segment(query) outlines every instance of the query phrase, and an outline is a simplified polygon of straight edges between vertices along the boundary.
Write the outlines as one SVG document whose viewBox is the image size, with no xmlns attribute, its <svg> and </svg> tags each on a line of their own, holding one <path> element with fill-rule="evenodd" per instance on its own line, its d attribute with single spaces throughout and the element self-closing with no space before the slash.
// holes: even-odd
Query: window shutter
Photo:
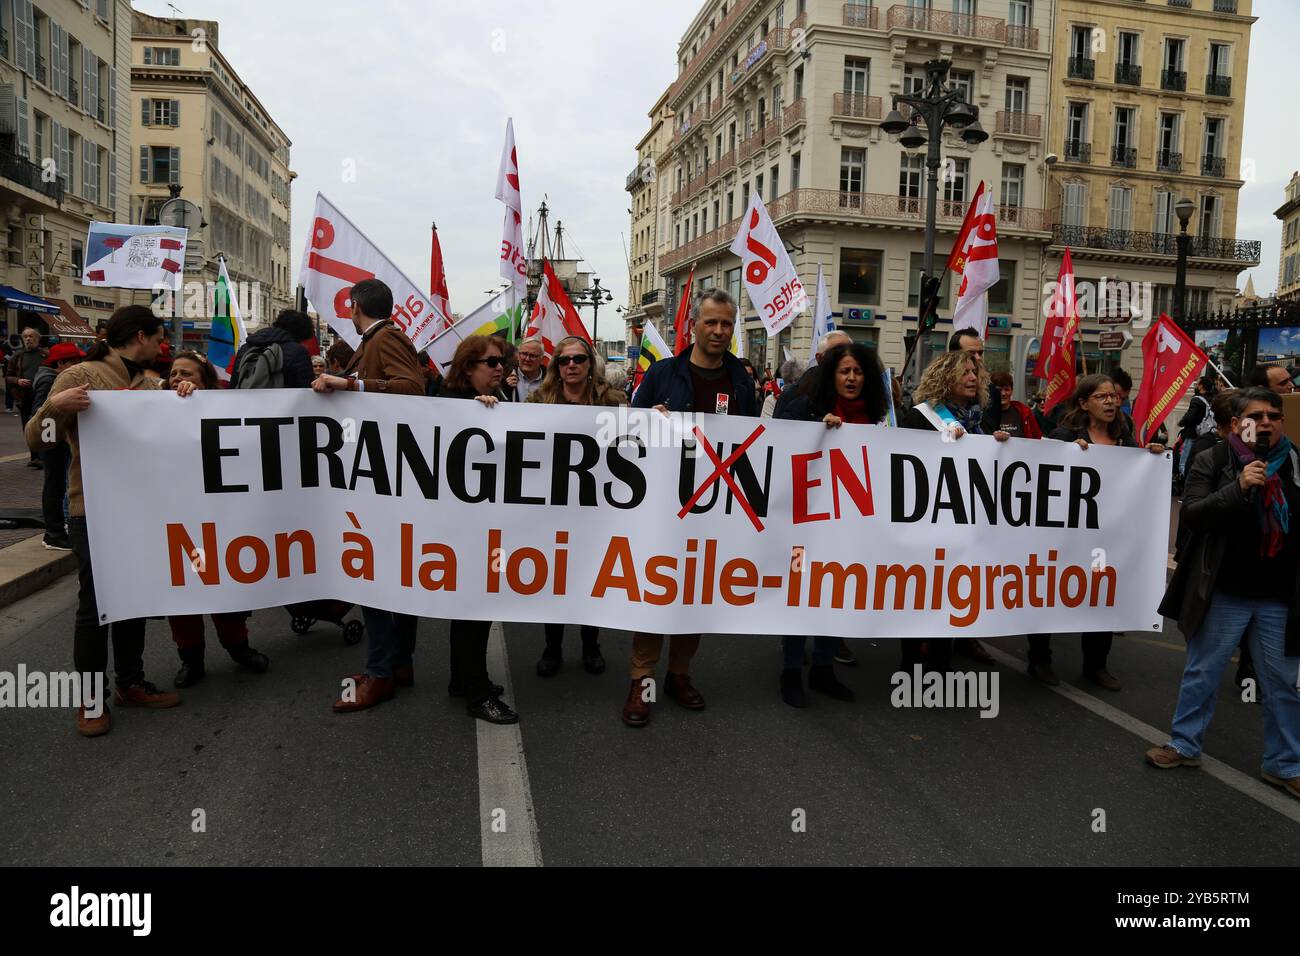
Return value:
<svg viewBox="0 0 1300 956">
<path fill-rule="evenodd" d="M 180 180 L 180 147 L 170 147 L 170 173 L 169 182 L 179 184 Z"/>
<path fill-rule="evenodd" d="M 110 67 L 108 71 L 108 78 L 109 88 L 108 92 L 109 118 L 109 126 L 115 130 L 117 127 L 117 112 L 116 108 L 117 96 L 116 71 L 115 67 Z"/>
<path fill-rule="evenodd" d="M 117 178 L 116 155 L 110 152 L 107 159 L 109 172 L 108 173 L 108 205 L 113 211 L 113 220 L 116 221 L 118 216 L 117 209 Z"/>
<path fill-rule="evenodd" d="M 17 144 L 18 154 L 25 158 L 30 158 L 30 136 L 29 103 L 25 98 L 16 98 L 17 124 Z"/>
<path fill-rule="evenodd" d="M 97 97 L 96 93 L 97 81 L 97 58 L 87 49 L 82 47 L 82 93 L 81 104 L 83 109 L 94 118 L 97 112 Z"/>
<path fill-rule="evenodd" d="M 148 98 L 142 98 L 141 103 L 142 110 L 141 117 L 141 121 L 144 126 L 150 126 L 152 118 L 151 115 L 151 100 Z"/>
<path fill-rule="evenodd" d="M 69 81 L 71 77 L 70 68 L 69 36 L 67 30 L 61 28 L 61 42 L 55 54 L 58 60 L 62 85 L 58 92 L 63 98 L 67 99 L 69 95 Z"/>
<path fill-rule="evenodd" d="M 93 176 L 93 163 L 91 157 L 94 146 L 92 142 L 83 137 L 82 142 L 82 155 L 81 159 L 83 168 L 82 187 L 82 196 L 88 200 L 93 200 L 92 192 Z"/>
<path fill-rule="evenodd" d="M 15 48 L 15 63 L 19 69 L 30 77 L 34 77 L 36 70 L 36 54 L 34 42 L 34 16 L 32 0 L 14 0 Z"/>
<path fill-rule="evenodd" d="M 145 146 L 140 146 L 140 183 L 149 183 L 149 147 Z"/>
<path fill-rule="evenodd" d="M 59 51 L 64 44 L 64 31 L 59 25 L 49 21 L 49 38 L 51 47 L 49 61 L 49 70 L 50 84 L 56 95 L 66 98 L 66 82 L 61 71 L 61 59 Z"/>
<path fill-rule="evenodd" d="M 180 110 L 180 100 L 171 100 L 171 124 L 174 128 L 180 126 L 179 114 Z"/>
</svg>

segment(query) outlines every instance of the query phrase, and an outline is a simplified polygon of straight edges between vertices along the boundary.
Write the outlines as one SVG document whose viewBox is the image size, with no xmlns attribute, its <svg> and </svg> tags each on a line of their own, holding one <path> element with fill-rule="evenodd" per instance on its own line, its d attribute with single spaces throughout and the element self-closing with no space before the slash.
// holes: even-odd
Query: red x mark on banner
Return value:
<svg viewBox="0 0 1300 956">
<path fill-rule="evenodd" d="M 693 433 L 713 463 L 715 470 L 699 487 L 679 513 L 679 519 L 684 518 L 691 510 L 709 487 L 716 484 L 719 478 L 725 481 L 751 521 L 759 532 L 763 531 L 763 526 L 743 492 L 737 484 L 729 469 L 749 448 L 765 430 L 765 426 L 759 425 L 744 443 L 737 448 L 724 463 L 698 426 L 694 428 Z"/>
</svg>

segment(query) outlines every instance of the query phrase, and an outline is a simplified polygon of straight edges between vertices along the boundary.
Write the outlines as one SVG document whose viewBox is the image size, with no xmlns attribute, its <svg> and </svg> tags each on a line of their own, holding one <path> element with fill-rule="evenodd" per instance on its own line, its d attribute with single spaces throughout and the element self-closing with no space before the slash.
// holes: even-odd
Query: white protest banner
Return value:
<svg viewBox="0 0 1300 956">
<path fill-rule="evenodd" d="M 975 436 L 948 443 L 928 432 L 724 416 L 665 416 L 650 410 L 503 404 L 491 409 L 474 401 L 297 390 L 194 393 L 98 392 L 79 423 L 91 547 L 101 622 L 144 616 L 246 610 L 328 598 L 428 617 L 586 624 L 659 633 L 818 634 L 858 637 L 986 636 L 1090 631 L 1160 631 L 1167 548 L 1169 459 L 1142 450 Z"/>
<path fill-rule="evenodd" d="M 313 224 L 303 258 L 300 279 L 308 301 L 337 334 L 355 348 L 360 340 L 351 320 L 350 290 L 353 285 L 365 279 L 377 278 L 389 286 L 393 294 L 394 310 L 391 319 L 409 336 L 417 351 L 421 351 L 450 324 L 425 293 L 360 232 L 323 194 L 318 193 Z"/>
<path fill-rule="evenodd" d="M 808 296 L 758 191 L 754 191 L 739 231 L 730 248 L 731 252 L 741 258 L 745 288 L 769 335 L 774 336 L 791 324 L 807 307 Z"/>
<path fill-rule="evenodd" d="M 174 288 L 179 291 L 182 279 L 188 230 L 182 227 L 146 225 L 133 226 L 109 222 L 91 221 L 85 247 L 85 263 L 81 280 L 82 285 L 137 289 Z"/>
</svg>

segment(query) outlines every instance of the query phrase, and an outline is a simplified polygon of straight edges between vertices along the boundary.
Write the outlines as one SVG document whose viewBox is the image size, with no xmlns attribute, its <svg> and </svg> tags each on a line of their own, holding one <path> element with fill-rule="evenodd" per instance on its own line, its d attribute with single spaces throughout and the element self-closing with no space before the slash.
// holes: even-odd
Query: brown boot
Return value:
<svg viewBox="0 0 1300 956">
<path fill-rule="evenodd" d="M 147 681 L 141 680 L 125 688 L 118 687 L 114 688 L 114 702 L 121 706 L 135 706 L 153 709 L 165 709 L 174 707 L 180 704 L 180 697 L 176 693 L 163 691 Z"/>
<path fill-rule="evenodd" d="M 77 725 L 78 733 L 86 737 L 97 737 L 108 733 L 111 729 L 111 715 L 108 707 L 104 706 L 99 717 L 92 718 L 87 716 L 85 707 L 81 706 L 78 710 Z"/>
<path fill-rule="evenodd" d="M 650 706 L 643 696 L 643 678 L 632 678 L 630 685 L 629 694 L 622 712 L 622 720 L 628 727 L 642 727 L 648 724 L 650 719 Z"/>
<path fill-rule="evenodd" d="M 692 685 L 689 675 L 683 674 L 674 674 L 670 672 L 666 675 L 665 692 L 667 696 L 676 700 L 684 708 L 697 711 L 705 709 L 705 702 L 703 697 Z"/>
<path fill-rule="evenodd" d="M 342 697 L 333 704 L 333 710 L 337 713 L 353 712 L 367 709 L 394 697 L 396 690 L 395 680 L 388 678 L 380 678 L 367 675 L 362 675 L 355 685 L 355 699 L 349 700 Z"/>
</svg>

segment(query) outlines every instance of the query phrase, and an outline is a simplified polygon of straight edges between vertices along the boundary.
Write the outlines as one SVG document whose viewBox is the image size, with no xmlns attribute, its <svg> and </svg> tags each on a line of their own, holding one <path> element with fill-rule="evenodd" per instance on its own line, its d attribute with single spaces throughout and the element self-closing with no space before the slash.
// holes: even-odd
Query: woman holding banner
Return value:
<svg viewBox="0 0 1300 956">
<path fill-rule="evenodd" d="M 175 687 L 184 689 L 198 684 L 205 677 L 205 641 L 203 616 L 195 615 L 170 615 L 168 623 L 182 663 L 174 682 Z M 270 668 L 267 656 L 250 647 L 246 622 L 250 612 L 212 613 L 211 618 L 221 645 L 238 665 L 252 673 L 264 673 Z M 195 390 L 213 390 L 219 387 L 216 370 L 206 357 L 193 350 L 185 350 L 176 354 L 171 365 L 168 387 L 175 391 L 181 382 L 190 382 Z"/>
<path fill-rule="evenodd" d="M 1095 374 L 1081 378 L 1066 405 L 1066 410 L 1059 427 L 1050 434 L 1050 439 L 1074 442 L 1085 451 L 1093 444 L 1133 448 L 1138 446 L 1119 411 L 1120 397 L 1113 380 L 1107 375 Z M 1081 640 L 1084 662 L 1084 677 L 1107 690 L 1119 691 L 1123 684 L 1107 670 L 1107 658 L 1114 636 L 1109 632 L 1081 634 Z M 1164 445 L 1152 443 L 1146 447 L 1154 454 L 1164 454 Z M 1046 646 L 1046 638 L 1042 638 L 1042 646 Z"/>
<path fill-rule="evenodd" d="M 528 402 L 569 405 L 606 406 L 615 407 L 628 404 L 623 393 L 607 384 L 597 367 L 597 357 L 590 343 L 581 337 L 570 336 L 561 340 L 556 346 L 553 358 L 546 370 L 542 381 L 527 398 Z M 546 623 L 545 628 L 546 647 L 537 665 L 538 676 L 551 677 L 558 673 L 562 665 L 562 644 L 565 625 L 558 623 Z M 605 671 L 606 664 L 598 644 L 599 628 L 583 624 L 580 629 L 583 667 L 589 674 L 598 675 Z"/>
<path fill-rule="evenodd" d="M 774 417 L 797 421 L 819 422 L 830 430 L 846 424 L 878 424 L 886 419 L 890 399 L 885 390 L 883 369 L 875 350 L 857 343 L 837 345 L 825 352 L 819 362 L 820 374 L 805 377 L 799 387 L 799 393 Z M 854 692 L 835 677 L 833 666 L 838 639 L 819 635 L 813 639 L 813 652 L 808 687 L 838 700 L 851 701 L 855 699 Z M 799 708 L 808 706 L 802 682 L 802 668 L 806 643 L 804 636 L 787 636 L 782 639 L 784 666 L 780 681 L 781 697 L 788 705 Z"/>
<path fill-rule="evenodd" d="M 989 395 L 990 375 L 973 351 L 949 351 L 937 357 L 926 369 L 913 394 L 914 405 L 898 420 L 901 428 L 938 431 L 956 441 L 968 434 L 981 436 L 988 434 L 981 420 L 980 396 Z M 944 672 L 950 668 L 953 641 L 950 637 L 926 641 L 903 639 L 901 669 L 908 671 L 925 660 L 933 670 Z M 998 441 L 1007 441 L 1011 436 L 992 421 L 992 436 Z"/>
<path fill-rule="evenodd" d="M 478 719 L 497 724 L 512 724 L 518 721 L 517 713 L 499 697 L 505 688 L 491 682 L 487 669 L 487 646 L 491 625 L 489 621 L 453 620 L 450 625 L 451 678 L 448 690 L 452 696 L 468 698 L 467 712 Z M 477 400 L 488 408 L 494 408 L 499 402 L 505 373 L 504 344 L 499 338 L 474 334 L 463 340 L 456 350 L 439 397 Z"/>
</svg>

